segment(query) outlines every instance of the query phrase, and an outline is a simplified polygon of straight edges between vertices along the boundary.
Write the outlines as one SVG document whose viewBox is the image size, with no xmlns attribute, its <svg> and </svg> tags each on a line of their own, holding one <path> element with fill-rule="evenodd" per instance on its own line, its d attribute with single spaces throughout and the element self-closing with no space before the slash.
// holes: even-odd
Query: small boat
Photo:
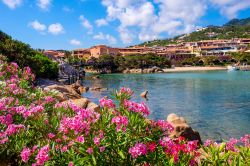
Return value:
<svg viewBox="0 0 250 166">
<path fill-rule="evenodd" d="M 239 67 L 237 66 L 236 66 L 231 65 L 227 66 L 227 69 L 230 71 L 234 71 L 239 70 Z"/>
</svg>

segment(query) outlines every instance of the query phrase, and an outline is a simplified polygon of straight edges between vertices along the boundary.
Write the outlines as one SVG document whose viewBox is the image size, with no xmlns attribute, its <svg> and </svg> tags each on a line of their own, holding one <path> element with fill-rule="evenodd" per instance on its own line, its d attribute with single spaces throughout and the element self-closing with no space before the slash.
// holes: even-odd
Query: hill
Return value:
<svg viewBox="0 0 250 166">
<path fill-rule="evenodd" d="M 181 41 L 188 42 L 203 40 L 221 39 L 242 38 L 250 38 L 250 16 L 249 18 L 243 19 L 234 19 L 230 21 L 222 26 L 209 26 L 205 28 L 203 28 L 189 34 L 186 34 L 167 39 L 160 40 L 156 40 L 145 42 L 139 45 L 154 46 L 164 46 L 168 44 L 174 44 L 181 40 Z"/>
</svg>

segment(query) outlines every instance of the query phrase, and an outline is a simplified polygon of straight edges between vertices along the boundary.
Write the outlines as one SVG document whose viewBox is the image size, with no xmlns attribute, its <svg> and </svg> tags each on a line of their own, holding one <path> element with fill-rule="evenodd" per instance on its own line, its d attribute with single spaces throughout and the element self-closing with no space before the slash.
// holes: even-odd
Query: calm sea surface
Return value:
<svg viewBox="0 0 250 166">
<path fill-rule="evenodd" d="M 138 102 L 144 101 L 149 107 L 151 111 L 150 119 L 166 119 L 167 115 L 171 113 L 175 113 L 186 118 L 188 122 L 195 130 L 199 131 L 203 140 L 209 138 L 216 140 L 227 139 L 234 137 L 238 138 L 243 135 L 250 132 L 250 72 L 237 71 L 233 72 L 223 71 L 210 71 L 208 72 L 171 73 L 157 74 L 114 74 L 102 75 L 100 79 L 96 80 L 89 80 L 86 78 L 83 82 L 84 85 L 92 87 L 97 86 L 106 87 L 110 90 L 103 92 L 89 92 L 83 95 L 98 103 L 99 98 L 104 96 L 108 96 L 110 92 L 123 86 L 128 87 L 134 90 L 134 100 Z M 147 102 L 138 95 L 145 90 L 149 90 L 149 94 Z"/>
</svg>

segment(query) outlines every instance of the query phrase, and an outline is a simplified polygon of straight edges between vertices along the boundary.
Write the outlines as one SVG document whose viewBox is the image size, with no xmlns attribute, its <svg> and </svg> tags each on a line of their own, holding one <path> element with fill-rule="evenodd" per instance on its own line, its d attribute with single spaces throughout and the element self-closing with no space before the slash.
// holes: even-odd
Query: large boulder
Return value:
<svg viewBox="0 0 250 166">
<path fill-rule="evenodd" d="M 81 98 L 81 95 L 70 85 L 60 85 L 54 84 L 56 85 L 52 85 L 45 87 L 45 89 L 54 90 L 55 90 L 61 93 L 65 96 L 70 99 L 76 99 Z"/>
<path fill-rule="evenodd" d="M 189 126 L 184 118 L 172 113 L 173 114 L 168 115 L 167 120 L 170 124 L 171 123 L 174 129 L 173 132 L 170 133 L 169 137 L 173 139 L 177 138 L 181 136 L 186 138 L 188 141 L 199 140 L 197 141 L 201 144 L 202 143 L 199 132 L 198 132 L 194 130 Z"/>
<path fill-rule="evenodd" d="M 78 106 L 78 107 L 86 109 L 88 105 L 90 102 L 87 98 L 79 98 L 81 99 L 76 99 L 64 101 L 64 103 L 72 103 Z"/>
<path fill-rule="evenodd" d="M 89 88 L 90 87 L 84 87 L 82 86 L 77 89 L 80 94 L 82 94 L 88 92 Z"/>
<path fill-rule="evenodd" d="M 86 108 L 87 109 L 92 110 L 97 112 L 100 111 L 100 106 L 96 104 L 93 102 L 89 102 Z"/>
</svg>

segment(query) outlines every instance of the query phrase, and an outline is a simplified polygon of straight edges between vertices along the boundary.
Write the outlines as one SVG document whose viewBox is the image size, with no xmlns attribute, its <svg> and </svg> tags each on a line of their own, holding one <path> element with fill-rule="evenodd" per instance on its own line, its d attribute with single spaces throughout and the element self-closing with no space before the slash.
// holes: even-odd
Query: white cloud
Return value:
<svg viewBox="0 0 250 166">
<path fill-rule="evenodd" d="M 117 42 L 116 38 L 109 34 L 104 34 L 101 32 L 97 33 L 99 34 L 93 36 L 94 39 L 101 40 L 106 40 L 111 44 L 116 44 Z"/>
<path fill-rule="evenodd" d="M 1 1 L 11 9 L 15 9 L 16 7 L 21 5 L 23 1 L 24 0 L 3 0 Z"/>
<path fill-rule="evenodd" d="M 70 44 L 76 46 L 80 46 L 81 44 L 81 42 L 80 41 L 76 39 L 72 39 L 71 41 L 70 39 Z"/>
<path fill-rule="evenodd" d="M 156 0 L 152 1 L 146 0 L 102 0 L 102 4 L 106 7 L 107 16 L 106 20 L 111 21 L 117 20 L 121 23 L 118 28 L 118 32 L 120 33 L 120 37 L 123 42 L 127 44 L 132 42 L 136 38 L 142 41 L 150 40 L 159 38 L 161 34 L 176 35 L 181 33 L 188 32 L 195 30 L 196 25 L 198 21 L 205 13 L 206 9 L 206 5 L 205 0 Z"/>
<path fill-rule="evenodd" d="M 103 19 L 99 19 L 95 21 L 96 25 L 99 27 L 103 26 L 108 25 L 108 24 L 107 20 Z"/>
<path fill-rule="evenodd" d="M 51 7 L 52 0 L 37 0 L 37 6 L 43 10 L 49 10 L 50 5 Z"/>
<path fill-rule="evenodd" d="M 43 32 L 47 29 L 46 25 L 43 24 L 36 20 L 33 21 L 29 23 L 28 22 L 28 26 L 32 28 L 37 31 L 42 32 Z"/>
<path fill-rule="evenodd" d="M 61 9 L 65 12 L 73 12 L 74 10 L 66 6 L 65 6 Z"/>
<path fill-rule="evenodd" d="M 88 34 L 92 34 L 93 28 L 93 27 L 90 23 L 84 16 L 85 15 L 80 15 L 79 20 L 80 18 L 81 24 L 82 26 L 88 30 Z"/>
<path fill-rule="evenodd" d="M 51 24 L 48 28 L 48 32 L 54 35 L 58 35 L 64 33 L 64 29 L 62 25 L 59 23 L 54 23 L 56 24 Z"/>
<path fill-rule="evenodd" d="M 250 0 L 210 0 L 213 4 L 219 8 L 222 15 L 226 15 L 228 18 L 233 19 L 231 18 L 236 18 L 239 11 L 242 10 L 246 9 L 250 7 Z"/>
</svg>

